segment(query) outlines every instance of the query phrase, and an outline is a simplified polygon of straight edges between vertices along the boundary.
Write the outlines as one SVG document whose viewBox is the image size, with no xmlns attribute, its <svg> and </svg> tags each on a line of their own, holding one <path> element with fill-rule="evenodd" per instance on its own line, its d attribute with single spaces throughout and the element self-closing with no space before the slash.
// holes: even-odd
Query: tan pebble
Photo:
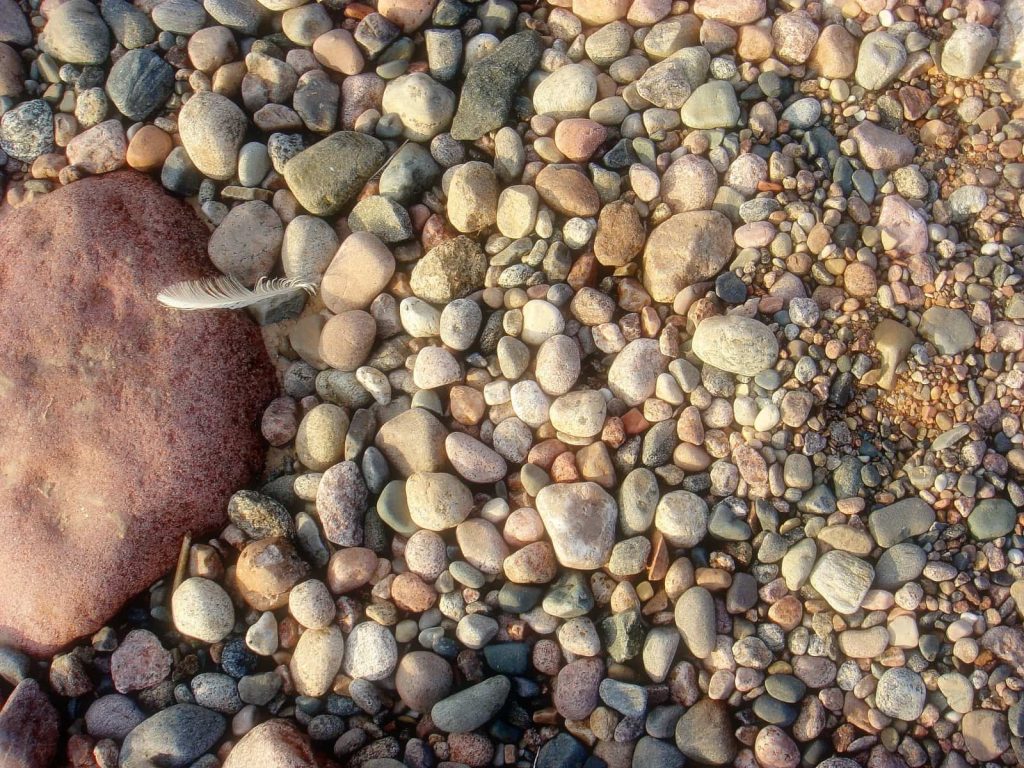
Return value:
<svg viewBox="0 0 1024 768">
<path fill-rule="evenodd" d="M 373 345 L 377 326 L 372 316 L 360 310 L 350 310 L 339 314 L 329 319 L 323 327 L 320 338 L 319 351 L 321 357 L 329 366 L 342 371 L 354 371 L 364 363 Z"/>
<path fill-rule="evenodd" d="M 173 148 L 173 141 L 167 133 L 154 125 L 145 125 L 135 133 L 128 145 L 126 158 L 129 166 L 139 171 L 148 172 L 161 168 L 166 158 Z"/>
</svg>

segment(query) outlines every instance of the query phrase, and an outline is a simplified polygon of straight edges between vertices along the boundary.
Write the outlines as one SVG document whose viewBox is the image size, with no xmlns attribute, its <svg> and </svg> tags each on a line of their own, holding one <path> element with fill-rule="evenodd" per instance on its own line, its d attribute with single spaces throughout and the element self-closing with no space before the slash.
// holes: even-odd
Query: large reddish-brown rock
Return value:
<svg viewBox="0 0 1024 768">
<path fill-rule="evenodd" d="M 57 753 L 59 737 L 59 726 L 58 713 L 35 680 L 27 679 L 19 683 L 0 710 L 0 764 L 5 768 L 46 768 L 51 765 Z"/>
<path fill-rule="evenodd" d="M 211 531 L 224 522 L 228 497 L 251 480 L 263 460 L 258 419 L 276 390 L 273 371 L 256 326 L 244 314 L 226 311 L 180 312 L 159 306 L 154 296 L 169 283 L 214 274 L 206 258 L 207 231 L 192 210 L 142 174 L 123 172 L 76 182 L 6 215 L 0 233 L 0 560 L 0 644 L 12 644 L 38 655 L 47 654 L 101 627 L 132 596 L 149 586 L 173 566 L 184 534 Z"/>
</svg>

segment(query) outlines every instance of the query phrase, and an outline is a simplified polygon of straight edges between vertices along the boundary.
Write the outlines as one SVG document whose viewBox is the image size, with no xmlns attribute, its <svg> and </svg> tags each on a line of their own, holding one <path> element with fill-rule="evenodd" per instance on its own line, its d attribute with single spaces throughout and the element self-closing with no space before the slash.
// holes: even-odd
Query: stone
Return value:
<svg viewBox="0 0 1024 768">
<path fill-rule="evenodd" d="M 35 679 L 25 679 L 18 684 L 7 698 L 0 712 L 0 753 L 3 757 L 4 765 L 13 768 L 45 768 L 53 764 L 57 756 L 60 739 L 60 723 L 58 713 Z"/>
<path fill-rule="evenodd" d="M 201 31 L 207 20 L 206 12 L 201 4 L 192 0 L 164 0 L 156 5 L 152 11 L 152 19 L 158 28 L 175 34 L 190 35 Z"/>
<path fill-rule="evenodd" d="M 405 144 L 391 157 L 380 177 L 379 184 L 380 194 L 405 205 L 416 199 L 419 194 L 429 188 L 440 173 L 440 167 L 427 149 L 416 143 L 410 142 Z"/>
<path fill-rule="evenodd" d="M 299 215 L 286 224 L 281 247 L 281 263 L 287 277 L 321 281 L 321 296 L 325 298 L 323 283 L 321 279 L 338 251 L 338 238 L 332 226 L 319 217 Z M 358 305 L 344 308 L 365 308 L 369 303 Z M 390 253 L 384 247 L 383 251 L 390 257 Z"/>
<path fill-rule="evenodd" d="M 221 66 L 233 60 L 238 54 L 238 49 L 232 31 L 222 26 L 211 26 L 199 30 L 190 36 L 187 48 L 189 59 L 195 68 L 205 73 L 212 74 Z M 169 5 L 171 0 L 166 0 L 159 7 Z"/>
<path fill-rule="evenodd" d="M 353 233 L 364 232 L 373 233 L 386 243 L 397 243 L 412 238 L 414 234 L 412 223 L 406 209 L 391 199 L 378 195 L 372 195 L 361 199 L 353 208 L 348 218 L 348 224 Z"/>
<path fill-rule="evenodd" d="M 399 115 L 403 128 L 403 136 L 407 139 L 420 142 L 427 141 L 446 130 L 450 125 L 455 112 L 456 104 L 455 94 L 423 72 L 415 72 L 389 81 L 384 91 L 382 104 L 384 112 Z"/>
<path fill-rule="evenodd" d="M 174 69 L 156 53 L 147 49 L 137 49 L 129 51 L 114 64 L 107 79 L 106 91 L 115 107 L 128 119 L 134 121 L 143 121 L 164 106 L 174 87 Z"/>
<path fill-rule="evenodd" d="M 931 342 L 941 355 L 957 355 L 973 347 L 977 339 L 973 323 L 968 315 L 962 311 L 939 306 L 932 306 L 922 314 L 918 331 L 927 340 Z"/>
<path fill-rule="evenodd" d="M 387 421 L 379 428 L 374 445 L 383 453 L 392 469 L 403 478 L 418 472 L 435 472 L 446 467 L 444 445 L 448 431 L 436 417 L 423 408 L 412 408 Z"/>
<path fill-rule="evenodd" d="M 340 628 L 336 625 L 331 625 L 323 629 L 309 629 L 300 636 L 292 656 L 289 667 L 296 690 L 300 695 L 318 697 L 324 695 L 329 689 L 341 667 L 343 659 L 345 644 Z"/>
<path fill-rule="evenodd" d="M 34 161 L 40 155 L 54 150 L 54 126 L 52 110 L 47 102 L 41 99 L 37 99 L 24 102 L 6 111 L 0 118 L 0 149 L 9 156 L 27 163 Z"/>
<path fill-rule="evenodd" d="M 978 709 L 966 714 L 961 721 L 961 730 L 963 734 L 965 747 L 972 757 L 979 761 L 995 761 L 1011 746 L 1006 715 L 998 711 L 983 709 Z"/>
<path fill-rule="evenodd" d="M 321 284 L 321 294 L 326 305 L 333 311 L 339 313 L 355 309 L 366 309 L 385 288 L 395 273 L 395 259 L 385 244 L 374 233 L 360 232 L 345 238 L 326 271 Z"/>
<path fill-rule="evenodd" d="M 304 734 L 291 722 L 281 719 L 273 719 L 259 724 L 247 732 L 231 749 L 223 763 L 224 768 L 245 768 L 256 764 L 270 768 L 316 768 L 319 764 L 308 737 Z"/>
<path fill-rule="evenodd" d="M 832 550 L 819 558 L 810 576 L 810 584 L 829 604 L 833 609 L 842 614 L 852 614 L 859 609 L 874 579 L 874 570 L 870 564 L 846 552 L 839 550 Z"/>
<path fill-rule="evenodd" d="M 677 110 L 683 107 L 695 87 L 701 83 L 691 84 L 688 77 L 688 67 L 686 62 L 678 59 L 670 59 L 651 66 L 636 83 L 637 93 L 652 104 L 663 109 Z"/>
<path fill-rule="evenodd" d="M 661 197 L 674 213 L 680 214 L 691 211 L 709 210 L 714 202 L 719 185 L 717 172 L 712 164 L 706 158 L 696 155 L 684 155 L 669 166 L 661 180 Z M 711 221 L 714 217 L 703 217 L 701 221 Z"/>
<path fill-rule="evenodd" d="M 484 286 L 484 279 L 487 268 L 487 257 L 475 240 L 460 235 L 456 238 L 444 241 L 430 250 L 418 261 L 413 269 L 410 280 L 412 292 L 425 301 L 436 304 L 445 304 L 455 299 L 464 297 Z"/>
<path fill-rule="evenodd" d="M 899 195 L 888 195 L 883 198 L 878 220 L 878 229 L 886 236 L 890 238 L 892 245 L 888 250 L 893 250 L 902 255 L 919 255 L 925 253 L 928 247 L 927 223 L 922 214 Z"/>
<path fill-rule="evenodd" d="M 245 113 L 227 97 L 209 90 L 193 95 L 180 110 L 178 121 L 179 133 L 182 144 L 192 162 L 205 175 L 216 180 L 228 180 L 236 175 L 238 152 L 243 142 L 248 123 Z"/>
<path fill-rule="evenodd" d="M 709 591 L 702 587 L 696 586 L 688 589 L 677 599 L 674 611 L 675 622 L 683 641 L 690 652 L 699 659 L 706 659 L 715 648 L 715 608 L 713 599 Z"/>
<path fill-rule="evenodd" d="M 113 32 L 116 38 L 125 48 L 132 49 L 140 48 L 151 43 L 156 39 L 157 31 L 150 18 L 145 12 L 124 0 L 102 0 L 100 4 L 101 15 Z"/>
<path fill-rule="evenodd" d="M 738 752 L 730 711 L 727 702 L 701 698 L 678 719 L 675 730 L 675 740 L 677 748 L 687 757 L 701 763 L 716 766 L 730 765 Z"/>
<path fill-rule="evenodd" d="M 153 297 L 170 283 L 212 275 L 204 254 L 207 229 L 187 206 L 166 196 L 157 184 L 139 174 L 121 172 L 76 182 L 6 216 L 0 245 L 11 257 L 0 270 L 0 293 L 21 298 L 3 302 L 3 328 L 12 334 L 0 353 L 3 370 L 14 386 L 0 394 L 5 413 L 34 414 L 46 406 L 49 419 L 8 420 L 3 454 L 20 456 L 9 468 L 0 506 L 0 528 L 4 533 L 2 589 L 9 597 L 0 604 L 0 641 L 43 655 L 97 630 L 131 597 L 165 575 L 177 560 L 182 536 L 222 528 L 228 499 L 262 464 L 259 417 L 277 388 L 256 326 L 240 313 L 178 313 L 157 305 Z M 48 348 L 56 360 L 89 358 L 92 366 L 53 368 L 27 363 L 27 350 Z M 77 275 L 73 288 L 66 282 L 69 268 Z M 37 492 L 38 482 L 53 490 L 48 496 Z M 116 416 L 116 429 L 109 428 L 106 415 Z M 145 489 L 134 490 L 139 479 L 147 477 Z M 86 488 L 78 481 L 83 475 L 93 478 Z M 58 338 L 46 329 L 66 328 Z M 83 323 L 82 297 L 89 297 Z M 19 308 L 33 306 L 30 317 Z"/>
<path fill-rule="evenodd" d="M 125 739 L 121 747 L 119 759 L 119 768 L 146 768 L 158 761 L 168 768 L 184 768 L 211 749 L 218 743 L 226 728 L 225 718 L 220 714 L 195 704 L 185 703 L 173 705 L 156 713 L 134 728 Z"/>
<path fill-rule="evenodd" d="M 431 14 L 436 4 L 435 0 L 379 0 L 377 7 L 378 12 L 388 20 L 402 29 L 406 33 L 411 33 L 424 24 Z"/>
<path fill-rule="evenodd" d="M 656 529 L 664 535 L 666 541 L 674 547 L 691 548 L 697 546 L 707 533 L 709 511 L 706 502 L 698 496 L 687 491 L 673 491 L 662 496 L 657 505 L 654 522 Z"/>
<path fill-rule="evenodd" d="M 340 371 L 355 371 L 365 362 L 373 346 L 376 335 L 376 323 L 371 315 L 361 310 L 349 310 L 329 318 L 321 330 L 319 346 L 319 356 L 329 366 Z"/>
<path fill-rule="evenodd" d="M 331 593 L 323 582 L 316 579 L 310 579 L 294 586 L 288 594 L 288 610 L 292 617 L 305 628 L 312 629 L 323 629 L 330 625 L 336 615 L 336 609 Z"/>
<path fill-rule="evenodd" d="M 363 71 L 365 58 L 348 30 L 337 28 L 318 36 L 313 43 L 312 50 L 317 61 L 328 69 L 346 75 L 354 75 Z"/>
<path fill-rule="evenodd" d="M 682 106 L 681 115 L 683 124 L 690 128 L 703 129 L 730 128 L 735 126 L 740 116 L 739 106 L 732 85 L 728 82 L 720 80 L 713 80 L 697 87 Z"/>
<path fill-rule="evenodd" d="M 588 217 L 596 215 L 600 209 L 600 198 L 593 184 L 584 174 L 574 168 L 547 165 L 541 170 L 534 182 L 538 193 L 545 203 L 563 216 L 572 217 Z"/>
<path fill-rule="evenodd" d="M 402 656 L 395 675 L 395 687 L 402 702 L 415 711 L 428 713 L 434 705 L 449 695 L 453 682 L 453 673 L 450 665 L 443 657 L 428 651 L 412 651 Z"/>
<path fill-rule="evenodd" d="M 624 201 L 615 201 L 603 207 L 600 213 L 594 244 L 594 253 L 599 263 L 606 266 L 623 266 L 633 261 L 642 251 L 646 239 L 643 221 L 635 207 Z"/>
<path fill-rule="evenodd" d="M 271 272 L 277 262 L 283 238 L 284 229 L 280 218 L 272 206 L 259 200 L 251 200 L 232 208 L 210 238 L 207 250 L 211 262 L 223 273 L 250 287 Z"/>
<path fill-rule="evenodd" d="M 867 34 L 861 41 L 858 54 L 855 76 L 856 83 L 868 90 L 882 90 L 893 80 L 903 67 L 907 59 L 907 52 L 903 44 L 886 30 L 876 30 Z"/>
<path fill-rule="evenodd" d="M 379 170 L 386 160 L 387 152 L 385 145 L 374 137 L 351 131 L 339 131 L 325 138 L 291 158 L 285 165 L 284 176 L 290 191 L 308 212 L 320 216 L 332 216 L 339 212 L 362 188 L 365 183 Z"/>
<path fill-rule="evenodd" d="M 928 531 L 936 519 L 935 512 L 927 502 L 917 497 L 909 497 L 873 511 L 868 518 L 868 528 L 880 547 L 887 548 L 913 537 L 919 536 Z"/>
<path fill-rule="evenodd" d="M 618 515 L 615 500 L 594 482 L 552 484 L 542 488 L 537 495 L 535 503 L 560 564 L 565 567 L 583 570 L 594 570 L 603 566 L 607 562 L 615 541 L 615 527 Z"/>
<path fill-rule="evenodd" d="M 521 84 L 536 66 L 541 54 L 541 40 L 534 31 L 526 30 L 507 37 L 489 54 L 476 62 L 470 67 L 463 84 L 457 110 L 451 126 L 451 136 L 460 141 L 474 141 L 504 125 L 511 110 L 514 96 Z"/>
<path fill-rule="evenodd" d="M 100 15 L 98 7 L 87 0 L 70 0 L 51 9 L 45 26 L 39 37 L 38 45 L 46 53 L 63 62 L 80 65 L 101 65 L 107 60 L 111 47 L 110 30 Z"/>
<path fill-rule="evenodd" d="M 260 26 L 268 15 L 264 6 L 254 0 L 204 0 L 203 5 L 207 13 L 220 24 L 231 29 L 246 35 L 255 36 Z"/>
<path fill-rule="evenodd" d="M 693 11 L 698 17 L 724 23 L 733 26 L 740 26 L 753 23 L 765 15 L 766 7 L 766 0 L 694 0 Z"/>
<path fill-rule="evenodd" d="M 472 493 L 456 476 L 440 472 L 418 472 L 411 475 L 406 484 L 406 493 L 410 514 L 414 523 L 421 528 L 433 531 L 442 531 L 455 527 L 469 516 L 473 505 Z"/>
<path fill-rule="evenodd" d="M 219 643 L 231 633 L 235 622 L 234 608 L 229 596 L 217 582 L 198 577 L 192 577 L 184 581 L 174 592 L 172 598 L 172 612 L 175 628 L 184 635 L 201 640 L 206 643 Z"/>
<path fill-rule="evenodd" d="M 430 716 L 435 726 L 443 732 L 452 733 L 468 733 L 483 725 L 493 718 L 505 703 L 511 689 L 510 679 L 499 674 L 449 696 L 433 705 L 430 711 Z"/>
<path fill-rule="evenodd" d="M 445 447 L 448 458 L 456 472 L 470 483 L 493 483 L 504 479 L 507 469 L 506 461 L 493 450 L 475 438 L 460 432 L 452 432 L 446 439 Z"/>
<path fill-rule="evenodd" d="M 446 211 L 450 222 L 455 229 L 463 233 L 476 233 L 481 232 L 495 223 L 497 214 L 499 188 L 498 181 L 492 168 L 489 164 L 477 161 L 473 161 L 456 167 L 451 175 L 447 197 Z"/>
<path fill-rule="evenodd" d="M 977 503 L 967 518 L 967 524 L 972 536 L 979 541 L 987 541 L 1005 536 L 1011 533 L 1016 526 L 1017 510 L 1007 499 L 985 499 Z"/>
<path fill-rule="evenodd" d="M 651 339 L 637 339 L 628 343 L 617 355 L 608 371 L 608 386 L 614 394 L 629 406 L 635 406 L 640 404 L 654 393 L 658 375 L 664 371 L 667 361 L 661 353 L 658 341 Z"/>
<path fill-rule="evenodd" d="M 119 120 L 107 120 L 79 134 L 68 143 L 66 150 L 69 163 L 78 167 L 90 174 L 96 175 L 110 172 L 116 170 L 124 165 L 127 148 L 127 142 L 123 128 Z"/>
<path fill-rule="evenodd" d="M 158 127 L 151 125 L 145 125 L 137 131 L 129 142 L 126 154 L 126 162 L 132 168 L 146 173 L 159 170 L 174 147 L 171 137 Z"/>
<path fill-rule="evenodd" d="M 984 67 L 989 55 L 995 47 L 996 39 L 988 28 L 980 24 L 968 22 L 956 27 L 943 46 L 940 61 L 941 68 L 948 76 L 966 79 L 978 75 Z"/>
<path fill-rule="evenodd" d="M 915 722 L 923 711 L 926 701 L 927 691 L 920 674 L 904 667 L 888 668 L 879 678 L 875 692 L 875 707 L 886 716 L 907 722 Z"/>
<path fill-rule="evenodd" d="M 581 64 L 568 64 L 556 70 L 541 82 L 535 89 L 532 97 L 535 111 L 539 115 L 548 115 L 559 121 L 569 118 L 586 117 L 591 107 L 597 99 L 597 80 L 592 70 Z"/>
<path fill-rule="evenodd" d="M 702 361 L 719 369 L 743 376 L 754 376 L 774 366 L 779 354 L 778 342 L 770 329 L 758 320 L 740 315 L 710 316 L 698 325 L 692 341 L 693 351 Z"/>
<path fill-rule="evenodd" d="M 10 97 L 15 98 L 20 97 L 24 89 L 24 73 L 21 59 L 15 49 L 5 43 L 0 42 L 0 97 Z M 0 22 L 0 30 L 2 30 L 2 22 Z"/>
<path fill-rule="evenodd" d="M 375 681 L 389 677 L 395 669 L 398 659 L 398 648 L 394 637 L 389 629 L 373 621 L 366 621 L 355 626 L 347 639 L 342 668 L 349 677 Z"/>
<path fill-rule="evenodd" d="M 145 720 L 145 714 L 133 700 L 125 695 L 113 693 L 105 695 L 95 700 L 89 707 L 85 714 L 86 729 L 89 735 L 97 739 L 109 738 L 120 742 L 138 725 Z"/>
<path fill-rule="evenodd" d="M 733 252 L 733 234 L 728 219 L 718 211 L 689 211 L 674 215 L 654 228 L 649 237 L 643 253 L 643 284 L 655 301 L 671 304 L 678 292 L 695 283 L 712 278 L 723 268 Z"/>
<path fill-rule="evenodd" d="M 363 520 L 366 511 L 368 496 L 368 490 L 357 464 L 351 461 L 345 461 L 334 465 L 324 472 L 317 489 L 316 504 L 326 538 L 333 543 L 343 546 L 361 546 L 363 542 Z"/>
<path fill-rule="evenodd" d="M 847 79 L 854 73 L 857 62 L 858 44 L 857 39 L 850 34 L 843 25 L 837 23 L 825 26 L 822 30 L 808 60 L 810 67 L 824 77 L 835 79 Z"/>
<path fill-rule="evenodd" d="M 0 0 L 0 43 L 9 43 L 15 46 L 24 47 L 31 45 L 33 39 L 33 35 L 28 22 L 28 18 L 14 0 Z"/>
<path fill-rule="evenodd" d="M 272 611 L 287 605 L 290 589 L 307 576 L 310 566 L 299 557 L 293 544 L 287 538 L 271 537 L 252 542 L 244 548 L 237 562 L 235 576 L 239 594 L 250 606 L 261 611 Z"/>
</svg>

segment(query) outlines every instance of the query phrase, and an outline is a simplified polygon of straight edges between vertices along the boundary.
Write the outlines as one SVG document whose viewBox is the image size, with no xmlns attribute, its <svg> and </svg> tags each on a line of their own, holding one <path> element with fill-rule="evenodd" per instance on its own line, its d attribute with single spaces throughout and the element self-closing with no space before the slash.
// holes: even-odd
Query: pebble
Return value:
<svg viewBox="0 0 1024 768">
<path fill-rule="evenodd" d="M 436 727 L 446 733 L 466 733 L 474 730 L 489 721 L 505 703 L 511 688 L 509 678 L 499 675 L 485 680 L 449 696 L 435 703 L 429 713 Z"/>
<path fill-rule="evenodd" d="M 221 586 L 214 581 L 198 577 L 192 577 L 184 581 L 174 592 L 172 600 L 172 612 L 176 629 L 186 636 L 195 638 L 207 643 L 218 643 L 228 636 L 234 628 L 235 619 L 234 608 L 230 598 Z"/>
<path fill-rule="evenodd" d="M 384 91 L 382 104 L 385 112 L 397 114 L 403 127 L 403 136 L 407 139 L 417 141 L 428 141 L 449 127 L 455 112 L 456 102 L 454 93 L 424 73 L 413 73 L 396 78 L 389 82 Z"/>
<path fill-rule="evenodd" d="M 215 180 L 229 180 L 236 174 L 238 152 L 242 144 L 248 125 L 244 112 L 227 97 L 212 92 L 201 92 L 193 96 L 182 108 L 178 119 L 179 133 L 182 144 L 190 159 L 203 174 Z"/>
<path fill-rule="evenodd" d="M 588 570 L 599 568 L 608 561 L 615 538 L 615 523 L 618 514 L 615 500 L 594 482 L 552 484 L 541 489 L 536 498 L 536 508 L 544 523 L 545 529 L 552 542 L 559 563 L 564 567 Z"/>
<path fill-rule="evenodd" d="M 899 667 L 886 670 L 879 679 L 875 693 L 875 703 L 877 708 L 888 717 L 909 722 L 915 722 L 925 707 L 927 691 L 921 676 L 909 669 Z"/>
<path fill-rule="evenodd" d="M 292 157 L 285 166 L 284 175 L 288 188 L 302 206 L 312 215 L 331 216 L 339 212 L 355 195 L 369 178 L 379 170 L 386 160 L 386 146 L 374 137 L 350 131 L 338 131 Z"/>
<path fill-rule="evenodd" d="M 103 20 L 96 5 L 86 0 L 70 0 L 51 9 L 38 42 L 42 50 L 59 61 L 79 65 L 101 65 L 107 60 L 111 46 L 110 30 Z"/>
<path fill-rule="evenodd" d="M 343 666 L 344 673 L 353 678 L 375 681 L 389 677 L 394 671 L 398 662 L 398 648 L 394 637 L 389 629 L 374 622 L 368 621 L 356 625 L 347 638 Z"/>
<path fill-rule="evenodd" d="M 732 229 L 726 217 L 715 211 L 687 211 L 670 217 L 651 232 L 643 252 L 643 272 L 644 286 L 655 301 L 671 303 L 680 291 L 695 283 L 715 277 L 732 255 L 733 247 Z"/>
<path fill-rule="evenodd" d="M 195 761 L 219 742 L 226 728 L 225 720 L 222 715 L 195 704 L 183 703 L 173 705 L 154 714 L 135 727 L 125 738 L 120 750 L 119 764 L 128 768 L 149 764 L 158 759 L 171 768 L 183 768 Z"/>
<path fill-rule="evenodd" d="M 318 697 L 324 695 L 329 689 L 342 664 L 345 647 L 344 639 L 340 629 L 335 624 L 323 629 L 309 629 L 301 635 L 295 647 L 289 666 L 293 682 L 298 693 L 304 696 Z"/>
<path fill-rule="evenodd" d="M 810 576 L 810 584 L 829 604 L 833 609 L 842 614 L 852 614 L 860 608 L 874 579 L 874 568 L 863 560 L 840 550 L 833 550 L 822 555 L 818 560 Z"/>
<path fill-rule="evenodd" d="M 774 366 L 779 354 L 778 343 L 769 328 L 757 320 L 739 315 L 711 316 L 700 323 L 693 338 L 693 351 L 702 361 L 722 370 L 744 376 L 754 376 Z"/>
<path fill-rule="evenodd" d="M 411 651 L 402 656 L 395 673 L 395 687 L 403 702 L 413 710 L 421 712 L 429 712 L 433 706 L 447 697 L 452 689 L 453 677 L 451 666 L 441 657 L 428 651 Z"/>
<path fill-rule="evenodd" d="M 279 216 L 271 206 L 259 199 L 242 203 L 231 209 L 211 237 L 208 246 L 208 253 L 213 264 L 223 273 L 235 278 L 250 287 L 271 271 L 280 253 L 284 229 Z"/>
</svg>

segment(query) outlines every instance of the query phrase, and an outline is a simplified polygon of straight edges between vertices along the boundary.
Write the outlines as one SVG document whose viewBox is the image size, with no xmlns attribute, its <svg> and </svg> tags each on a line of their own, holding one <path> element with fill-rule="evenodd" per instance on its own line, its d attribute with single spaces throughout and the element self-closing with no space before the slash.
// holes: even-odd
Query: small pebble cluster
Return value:
<svg viewBox="0 0 1024 768">
<path fill-rule="evenodd" d="M 377 0 L 376 4 L 333 0 L 29 0 L 0 0 L 0 160 L 8 205 L 20 206 L 62 185 L 127 166 L 158 177 L 167 191 L 193 200 L 210 225 L 209 260 L 248 287 L 271 275 L 317 285 L 253 307 L 282 376 L 283 393 L 267 407 L 261 428 L 271 447 L 264 484 L 230 499 L 228 526 L 213 539 L 185 543 L 180 567 L 90 640 L 44 663 L 0 648 L 0 676 L 11 701 L 58 700 L 65 756 L 77 768 L 354 765 L 358 767 L 680 768 L 683 764 L 823 768 L 1016 765 L 1024 761 L 1024 526 L 1024 222 L 1024 111 L 1017 105 L 1021 6 L 989 0 Z"/>
</svg>

